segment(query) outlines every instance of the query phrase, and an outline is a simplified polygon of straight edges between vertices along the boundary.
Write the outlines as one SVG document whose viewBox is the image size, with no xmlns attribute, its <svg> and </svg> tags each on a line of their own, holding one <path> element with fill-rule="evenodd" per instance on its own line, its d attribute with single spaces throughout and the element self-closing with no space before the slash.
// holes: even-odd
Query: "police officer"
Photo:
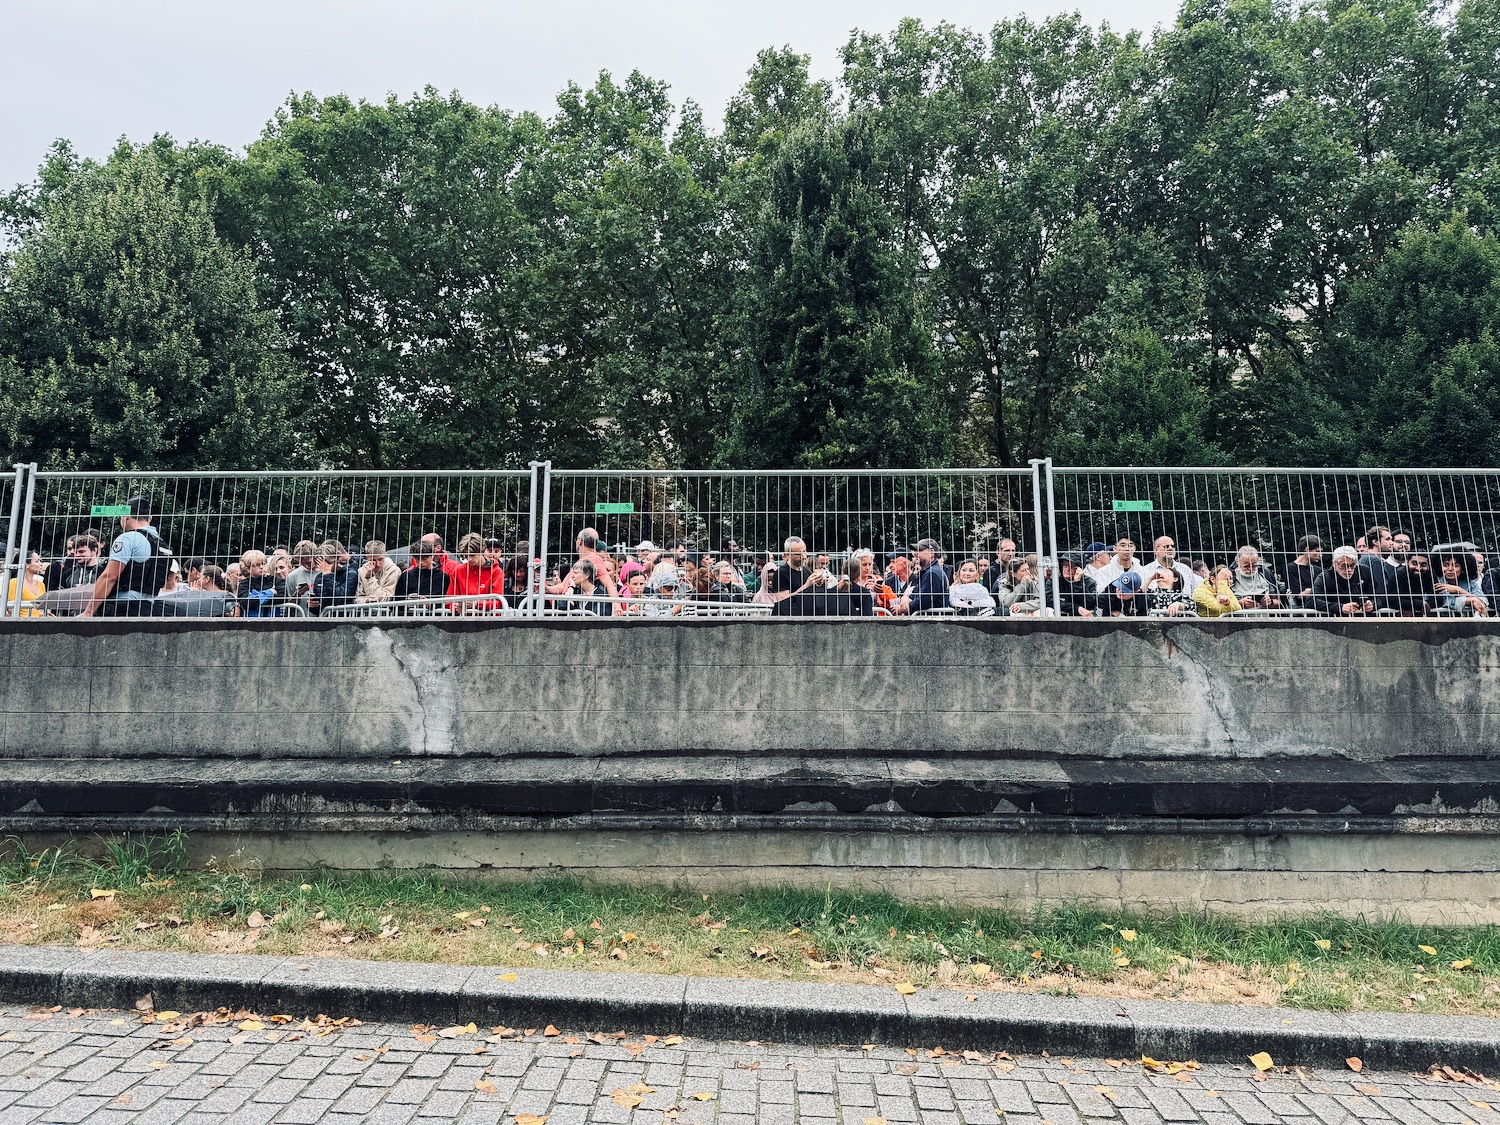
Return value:
<svg viewBox="0 0 1500 1125">
<path fill-rule="evenodd" d="M 95 582 L 91 602 L 78 616 L 144 616 L 151 613 L 157 596 L 165 584 L 173 553 L 151 525 L 152 515 L 149 501 L 141 496 L 132 496 L 126 503 L 130 514 L 120 516 L 122 532 L 113 542 L 103 571 Z"/>
</svg>

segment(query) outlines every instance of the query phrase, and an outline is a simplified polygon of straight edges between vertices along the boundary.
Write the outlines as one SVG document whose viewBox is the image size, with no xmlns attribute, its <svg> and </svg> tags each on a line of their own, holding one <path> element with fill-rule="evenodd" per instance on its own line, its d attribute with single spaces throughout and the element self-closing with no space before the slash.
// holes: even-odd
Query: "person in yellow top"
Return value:
<svg viewBox="0 0 1500 1125">
<path fill-rule="evenodd" d="M 45 612 L 34 603 L 47 591 L 41 576 L 45 569 L 45 564 L 40 554 L 33 550 L 23 573 L 19 579 L 13 577 L 8 583 L 6 603 L 7 609 L 15 604 L 17 581 L 21 583 L 21 600 L 20 617 L 39 618 L 46 616 Z"/>
<path fill-rule="evenodd" d="M 1201 617 L 1214 617 L 1239 611 L 1242 607 L 1231 589 L 1232 573 L 1229 567 L 1221 565 L 1213 569 L 1209 579 L 1200 583 L 1194 591 L 1192 597 Z"/>
</svg>

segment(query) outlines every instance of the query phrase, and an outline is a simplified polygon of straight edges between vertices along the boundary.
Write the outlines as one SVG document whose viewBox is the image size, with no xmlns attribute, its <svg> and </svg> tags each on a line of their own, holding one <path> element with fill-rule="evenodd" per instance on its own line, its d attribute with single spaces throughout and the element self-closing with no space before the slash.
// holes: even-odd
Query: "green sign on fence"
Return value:
<svg viewBox="0 0 1500 1125">
<path fill-rule="evenodd" d="M 614 503 L 596 502 L 594 508 L 595 514 L 633 514 L 635 510 L 633 502 Z"/>
<path fill-rule="evenodd" d="M 1117 500 L 1112 501 L 1114 512 L 1149 512 L 1154 511 L 1154 503 L 1150 500 Z"/>
<path fill-rule="evenodd" d="M 90 516 L 120 517 L 131 515 L 131 508 L 127 505 L 96 505 L 91 506 Z"/>
</svg>

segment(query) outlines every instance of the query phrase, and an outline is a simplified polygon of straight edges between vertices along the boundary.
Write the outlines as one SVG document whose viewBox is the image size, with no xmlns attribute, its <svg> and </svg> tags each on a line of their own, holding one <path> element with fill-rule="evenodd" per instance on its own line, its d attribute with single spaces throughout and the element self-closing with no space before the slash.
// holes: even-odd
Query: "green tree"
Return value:
<svg viewBox="0 0 1500 1125">
<path fill-rule="evenodd" d="M 174 161 L 162 158 L 160 142 L 140 149 L 120 148 L 104 166 L 76 160 L 65 147 L 55 150 L 22 207 L 11 207 L 16 244 L 0 266 L 0 360 L 11 367 L 0 385 L 0 441 L 5 459 L 34 459 L 52 468 L 195 468 L 262 467 L 287 463 L 295 454 L 286 408 L 289 370 L 284 339 L 260 295 L 250 257 L 217 238 L 205 201 L 173 183 Z"/>
<path fill-rule="evenodd" d="M 942 398 L 933 393 L 939 373 L 933 348 L 933 328 L 920 299 L 918 263 L 903 249 L 880 191 L 873 122 L 857 113 L 844 122 L 807 121 L 790 132 L 765 170 L 764 200 L 754 228 L 744 289 L 742 383 L 731 450 L 732 462 L 749 466 L 900 467 L 942 464 L 950 457 L 952 420 L 944 417 Z"/>
</svg>

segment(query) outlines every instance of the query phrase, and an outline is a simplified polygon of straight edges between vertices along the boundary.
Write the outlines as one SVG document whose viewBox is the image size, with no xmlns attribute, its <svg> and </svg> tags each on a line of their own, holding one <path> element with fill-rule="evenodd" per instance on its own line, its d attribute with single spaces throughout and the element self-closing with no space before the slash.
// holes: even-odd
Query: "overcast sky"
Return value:
<svg viewBox="0 0 1500 1125">
<path fill-rule="evenodd" d="M 85 156 L 103 156 L 121 134 L 140 142 L 159 132 L 241 148 L 254 139 L 289 92 L 339 93 L 374 100 L 393 92 L 406 96 L 429 84 L 477 103 L 550 114 L 557 93 L 570 79 L 587 86 L 602 68 L 622 76 L 635 69 L 671 84 L 675 103 L 691 96 L 714 125 L 760 48 L 786 44 L 813 57 L 814 72 L 825 78 L 837 72 L 837 50 L 852 29 L 886 32 L 905 16 L 981 29 L 1020 13 L 1036 19 L 1075 8 L 1091 23 L 1147 30 L 1172 22 L 1178 5 L 1163 0 L 1002 0 L 985 4 L 976 0 L 697 0 L 512 2 L 485 0 L 8 0 L 0 7 L 9 46 L 0 73 L 0 188 L 31 178 L 51 141 L 68 137 Z"/>
</svg>

